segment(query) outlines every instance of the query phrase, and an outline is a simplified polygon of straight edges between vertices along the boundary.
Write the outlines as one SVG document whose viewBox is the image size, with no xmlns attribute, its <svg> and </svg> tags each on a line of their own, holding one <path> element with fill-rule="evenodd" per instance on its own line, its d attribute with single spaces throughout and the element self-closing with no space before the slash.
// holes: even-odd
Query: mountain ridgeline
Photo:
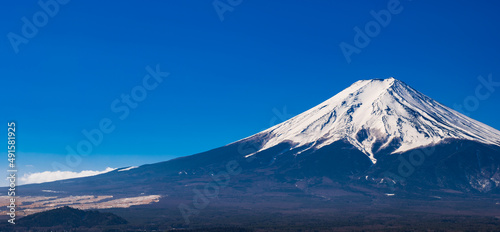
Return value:
<svg viewBox="0 0 500 232">
<path fill-rule="evenodd" d="M 153 194 L 182 195 L 188 185 L 225 170 L 228 163 L 238 166 L 239 174 L 231 177 L 225 192 L 229 195 L 258 195 L 267 193 L 269 185 L 260 183 L 274 183 L 285 192 L 298 188 L 305 179 L 309 188 L 330 182 L 332 186 L 360 185 L 383 191 L 413 191 L 426 192 L 430 189 L 435 190 L 481 193 L 498 193 L 500 189 L 500 132 L 451 109 L 415 90 L 399 80 L 390 78 L 358 81 L 336 95 L 313 108 L 286 121 L 254 135 L 219 148 L 205 152 L 164 162 L 142 166 L 124 171 L 118 170 L 97 176 L 23 186 L 23 191 L 33 195 L 40 195 L 42 188 L 69 194 L 105 194 L 124 195 Z M 320 187 L 328 192 L 328 187 Z"/>
</svg>

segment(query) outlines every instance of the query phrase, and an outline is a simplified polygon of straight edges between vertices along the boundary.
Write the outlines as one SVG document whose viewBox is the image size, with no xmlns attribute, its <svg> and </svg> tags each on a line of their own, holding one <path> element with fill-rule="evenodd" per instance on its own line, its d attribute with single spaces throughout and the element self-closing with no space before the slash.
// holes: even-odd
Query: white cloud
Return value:
<svg viewBox="0 0 500 232">
<path fill-rule="evenodd" d="M 19 179 L 21 184 L 41 183 L 74 178 L 92 176 L 96 175 L 101 174 L 115 170 L 114 168 L 107 167 L 105 170 L 101 171 L 85 170 L 80 172 L 62 171 L 49 171 L 34 173 L 25 174 Z"/>
</svg>

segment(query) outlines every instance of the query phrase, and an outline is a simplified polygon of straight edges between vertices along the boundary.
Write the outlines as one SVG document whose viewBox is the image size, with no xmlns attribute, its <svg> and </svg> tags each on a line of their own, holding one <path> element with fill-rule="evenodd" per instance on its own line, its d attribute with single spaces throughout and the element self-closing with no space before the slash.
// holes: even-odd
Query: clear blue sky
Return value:
<svg viewBox="0 0 500 232">
<path fill-rule="evenodd" d="M 492 75 L 492 80 L 500 82 L 500 4 L 495 1 L 401 1 L 398 13 L 392 14 L 390 22 L 371 38 L 369 44 L 350 56 L 351 62 L 347 62 L 339 46 L 343 42 L 354 45 L 355 27 L 363 29 L 375 18 L 369 12 L 388 9 L 388 1 L 285 1 L 243 0 L 220 18 L 211 1 L 125 1 L 71 1 L 65 5 L 59 5 L 59 11 L 25 43 L 18 44 L 18 54 L 14 51 L 8 36 L 10 32 L 22 36 L 23 16 L 31 21 L 43 9 L 34 1 L 7 1 L 0 9 L 0 50 L 0 72 L 3 88 L 0 102 L 2 107 L 1 122 L 6 125 L 9 120 L 16 119 L 18 126 L 18 163 L 22 172 L 51 171 L 53 161 L 65 163 L 66 146 L 74 146 L 85 137 L 81 131 L 97 128 L 101 118 L 110 118 L 116 128 L 112 133 L 105 134 L 103 140 L 73 171 L 92 170 L 156 162 L 212 149 L 251 135 L 279 121 L 302 112 L 329 98 L 359 79 L 396 77 L 429 96 L 450 107 L 475 97 L 475 88 L 482 83 L 476 77 Z M 155 89 L 123 120 L 109 107 L 113 101 L 142 83 L 148 65 L 154 67 L 171 74 Z M 478 108 L 467 112 L 470 116 L 500 130 L 500 87 L 494 87 L 490 96 L 478 101 Z"/>
</svg>

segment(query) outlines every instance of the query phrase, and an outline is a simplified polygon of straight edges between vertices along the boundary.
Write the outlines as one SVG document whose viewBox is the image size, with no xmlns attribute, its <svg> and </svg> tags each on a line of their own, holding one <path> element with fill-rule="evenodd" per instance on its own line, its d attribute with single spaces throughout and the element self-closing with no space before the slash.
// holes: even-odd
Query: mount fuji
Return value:
<svg viewBox="0 0 500 232">
<path fill-rule="evenodd" d="M 356 82 L 341 92 L 313 108 L 287 121 L 268 129 L 249 138 L 257 137 L 264 138 L 263 145 L 258 151 L 265 150 L 284 142 L 290 142 L 295 147 L 307 145 L 309 149 L 319 149 L 336 141 L 344 139 L 368 156 L 374 164 L 377 160 L 373 155 L 391 146 L 389 154 L 399 153 L 420 147 L 440 143 L 448 139 L 462 139 L 500 146 L 500 132 L 484 124 L 467 117 L 445 106 L 417 91 L 402 82 L 391 77 L 384 80 L 380 79 L 364 80 Z M 259 151 L 246 156 L 251 156 Z"/>
<path fill-rule="evenodd" d="M 353 207 L 352 202 L 357 202 L 360 208 L 384 202 L 386 197 L 424 200 L 429 202 L 442 198 L 452 202 L 488 197 L 488 207 L 495 207 L 493 200 L 500 195 L 500 131 L 481 123 L 447 107 L 394 78 L 357 81 L 336 95 L 314 107 L 284 122 L 256 134 L 216 149 L 163 162 L 135 167 L 126 167 L 95 176 L 19 186 L 21 195 L 34 197 L 26 200 L 25 210 L 45 209 L 47 205 L 54 205 L 55 199 L 63 199 L 58 205 L 70 205 L 82 208 L 120 208 L 125 202 L 131 206 L 152 212 L 150 208 L 175 209 L 181 204 L 188 205 L 189 217 L 208 205 L 200 203 L 200 199 L 218 207 L 230 207 L 286 209 L 297 207 L 316 207 L 343 202 L 347 205 L 334 207 Z M 85 203 L 71 201 L 78 195 Z M 382 205 L 393 205 L 401 201 L 393 201 Z M 50 204 L 42 203 L 43 199 L 50 199 Z"/>
</svg>

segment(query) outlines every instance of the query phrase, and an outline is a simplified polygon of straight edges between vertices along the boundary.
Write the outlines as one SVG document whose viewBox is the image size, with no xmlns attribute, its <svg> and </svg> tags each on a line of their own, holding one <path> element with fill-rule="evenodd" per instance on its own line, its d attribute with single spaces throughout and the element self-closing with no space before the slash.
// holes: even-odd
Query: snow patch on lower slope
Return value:
<svg viewBox="0 0 500 232">
<path fill-rule="evenodd" d="M 118 172 L 127 171 L 131 170 L 132 169 L 138 168 L 138 166 L 132 166 L 130 167 L 118 170 Z"/>
</svg>

